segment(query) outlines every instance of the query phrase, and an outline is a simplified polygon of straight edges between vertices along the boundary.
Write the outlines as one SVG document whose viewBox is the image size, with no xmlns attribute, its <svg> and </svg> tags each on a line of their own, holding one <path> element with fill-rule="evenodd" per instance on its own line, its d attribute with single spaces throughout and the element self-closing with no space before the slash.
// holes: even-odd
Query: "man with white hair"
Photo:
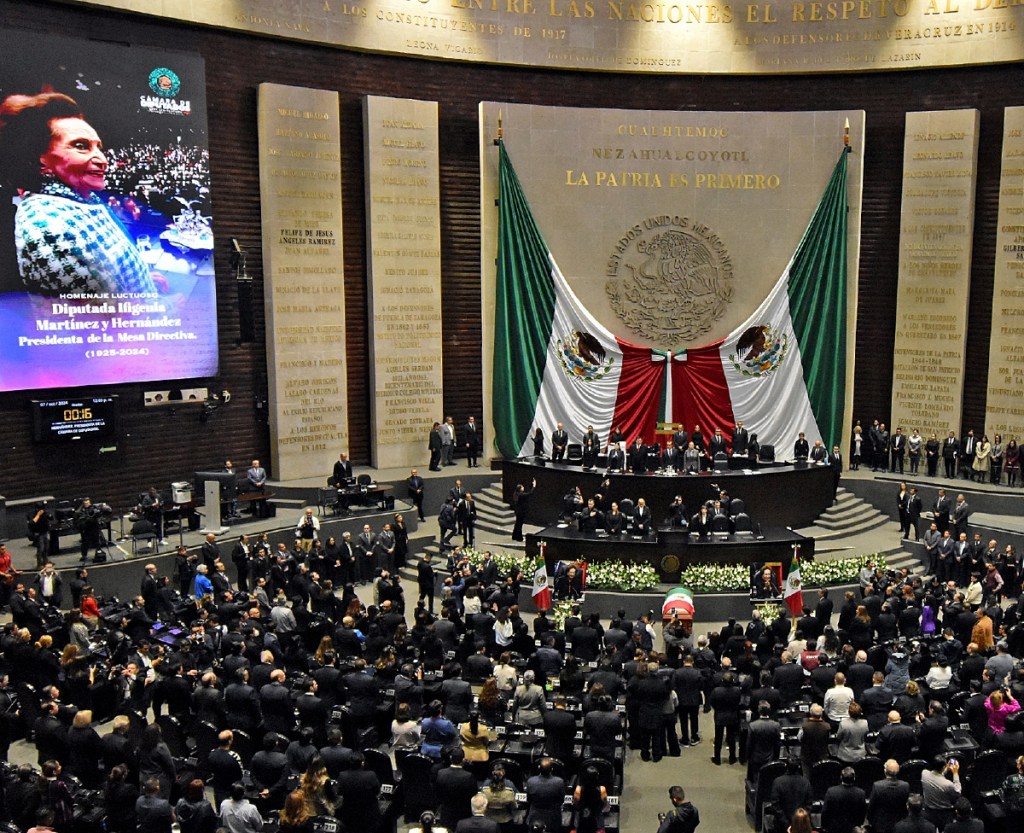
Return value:
<svg viewBox="0 0 1024 833">
<path fill-rule="evenodd" d="M 482 793 L 476 793 L 470 801 L 472 816 L 459 821 L 455 828 L 455 833 L 498 833 L 500 828 L 497 822 L 485 816 L 488 804 L 486 796 Z"/>
</svg>

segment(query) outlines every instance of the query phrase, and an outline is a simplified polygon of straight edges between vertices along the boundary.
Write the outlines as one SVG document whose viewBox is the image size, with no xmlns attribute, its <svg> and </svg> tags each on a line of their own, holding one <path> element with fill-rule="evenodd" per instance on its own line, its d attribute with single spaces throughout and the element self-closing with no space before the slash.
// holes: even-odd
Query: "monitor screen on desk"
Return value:
<svg viewBox="0 0 1024 833">
<path fill-rule="evenodd" d="M 232 500 L 237 496 L 237 475 L 232 472 L 221 471 L 213 472 L 196 471 L 193 476 L 194 492 L 194 499 L 205 499 L 205 482 L 210 481 L 216 481 L 220 483 L 220 493 L 221 501 Z"/>
</svg>

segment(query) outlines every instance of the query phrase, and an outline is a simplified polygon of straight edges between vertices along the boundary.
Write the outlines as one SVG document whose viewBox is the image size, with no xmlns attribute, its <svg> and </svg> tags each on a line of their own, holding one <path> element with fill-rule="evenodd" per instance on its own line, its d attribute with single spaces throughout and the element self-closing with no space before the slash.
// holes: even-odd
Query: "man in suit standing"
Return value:
<svg viewBox="0 0 1024 833">
<path fill-rule="evenodd" d="M 746 747 L 747 779 L 751 784 L 756 784 L 759 771 L 768 762 L 779 759 L 781 748 L 781 727 L 778 721 L 771 719 L 771 705 L 767 702 L 763 701 L 758 704 L 758 718 L 749 724 Z"/>
<path fill-rule="evenodd" d="M 962 493 L 957 496 L 952 513 L 952 520 L 956 536 L 966 534 L 968 530 L 968 520 L 971 512 L 970 508 L 965 499 Z"/>
<path fill-rule="evenodd" d="M 831 787 L 826 791 L 821 819 L 822 827 L 833 833 L 851 833 L 855 827 L 863 824 L 866 812 L 866 797 L 863 789 L 856 785 L 856 775 L 853 767 L 843 767 L 840 776 L 840 784 Z"/>
<path fill-rule="evenodd" d="M 647 449 L 640 437 L 638 436 L 629 450 L 629 470 L 637 474 L 641 474 L 646 471 Z"/>
<path fill-rule="evenodd" d="M 240 591 L 248 593 L 248 584 L 250 549 L 248 535 L 242 534 L 232 549 L 231 559 L 236 568 L 238 586 Z"/>
<path fill-rule="evenodd" d="M 960 449 L 961 453 L 959 457 L 960 465 L 960 469 L 966 478 L 972 479 L 973 475 L 973 465 L 975 454 L 977 441 L 973 429 L 969 429 L 961 444 Z"/>
<path fill-rule="evenodd" d="M 681 427 L 673 434 L 673 444 L 679 453 L 682 454 L 683 450 L 687 447 L 689 440 L 689 436 L 685 429 Z"/>
<path fill-rule="evenodd" d="M 640 535 L 648 535 L 653 529 L 653 520 L 651 510 L 646 504 L 645 498 L 640 497 L 634 509 L 633 524 L 633 528 L 636 533 Z"/>
<path fill-rule="evenodd" d="M 434 609 L 434 598 L 435 574 L 432 564 L 432 558 L 430 553 L 425 553 L 417 566 L 417 570 L 418 602 L 422 603 L 426 599 L 429 612 L 433 615 Z"/>
<path fill-rule="evenodd" d="M 728 454 L 727 442 L 720 428 L 716 428 L 712 436 L 709 441 L 708 448 L 708 453 L 712 460 L 714 459 L 717 454 Z"/>
<path fill-rule="evenodd" d="M 352 465 L 345 452 L 341 452 L 339 456 L 339 460 L 334 463 L 332 480 L 335 487 L 342 488 L 347 481 L 352 479 L 353 475 Z"/>
<path fill-rule="evenodd" d="M 430 455 L 429 468 L 432 471 L 440 471 L 441 467 L 442 453 L 442 439 L 440 423 L 434 421 L 428 440 L 428 450 Z"/>
<path fill-rule="evenodd" d="M 462 431 L 462 444 L 466 454 L 467 464 L 470 468 L 478 467 L 479 435 L 475 421 L 475 417 L 470 415 Z"/>
<path fill-rule="evenodd" d="M 891 833 L 896 824 L 907 816 L 907 802 L 910 792 L 909 784 L 899 779 L 899 763 L 890 758 L 884 765 L 885 779 L 873 783 L 867 809 L 867 820 L 870 824 L 873 833 Z"/>
<path fill-rule="evenodd" d="M 953 431 L 949 431 L 947 438 L 943 442 L 941 452 L 944 464 L 945 475 L 947 479 L 951 479 L 955 477 L 956 473 L 956 463 L 960 448 L 960 444 L 956 438 Z M 940 526 L 940 532 L 944 530 Z"/>
<path fill-rule="evenodd" d="M 552 447 L 552 461 L 560 461 L 564 459 L 565 454 L 568 443 L 568 434 L 564 428 L 563 423 L 559 422 L 551 437 Z"/>
<path fill-rule="evenodd" d="M 201 548 L 201 555 L 202 563 L 206 565 L 210 573 L 214 572 L 216 563 L 220 559 L 220 554 L 216 534 L 211 532 L 207 534 L 206 538 Z"/>
<path fill-rule="evenodd" d="M 407 495 L 415 507 L 420 521 L 425 521 L 425 516 L 423 511 L 424 489 L 424 479 L 418 475 L 418 470 L 413 468 L 407 482 Z"/>
<path fill-rule="evenodd" d="M 922 502 L 916 487 L 911 487 L 909 496 L 907 502 L 906 512 L 907 532 L 906 537 L 909 538 L 909 530 L 912 528 L 914 532 L 915 540 L 920 540 L 920 519 L 922 511 Z"/>
<path fill-rule="evenodd" d="M 904 463 L 906 452 L 906 438 L 902 433 L 902 429 L 899 425 L 891 439 L 891 458 L 890 472 L 897 472 L 904 474 Z"/>
<path fill-rule="evenodd" d="M 471 798 L 470 803 L 472 815 L 459 821 L 455 829 L 455 833 L 499 833 L 500 827 L 496 820 L 486 817 L 488 801 L 484 793 L 477 793 Z"/>
<path fill-rule="evenodd" d="M 890 435 L 884 423 L 880 423 L 877 432 L 877 443 L 876 448 L 877 462 L 876 460 L 877 470 L 885 472 L 888 467 L 888 462 L 890 446 Z"/>
<path fill-rule="evenodd" d="M 933 507 L 933 512 L 935 523 L 940 534 L 946 532 L 949 526 L 950 515 L 951 511 L 951 503 L 946 493 L 945 489 L 939 489 L 937 498 Z"/>
<path fill-rule="evenodd" d="M 667 471 L 675 471 L 679 469 L 681 460 L 679 452 L 674 445 L 673 441 L 669 440 L 661 454 L 660 461 L 661 468 Z"/>
<path fill-rule="evenodd" d="M 746 456 L 749 442 L 749 435 L 743 424 L 743 420 L 738 420 L 733 434 L 732 443 L 732 454 L 735 456 Z"/>
</svg>

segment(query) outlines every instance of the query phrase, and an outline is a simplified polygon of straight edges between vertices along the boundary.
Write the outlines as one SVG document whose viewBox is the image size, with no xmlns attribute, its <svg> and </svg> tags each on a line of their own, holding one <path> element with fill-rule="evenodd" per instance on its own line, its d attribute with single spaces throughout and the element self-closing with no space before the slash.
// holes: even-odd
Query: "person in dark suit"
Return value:
<svg viewBox="0 0 1024 833">
<path fill-rule="evenodd" d="M 498 833 L 501 829 L 497 821 L 485 816 L 489 804 L 485 794 L 479 793 L 473 796 L 470 801 L 472 815 L 459 821 L 455 829 L 455 833 Z"/>
<path fill-rule="evenodd" d="M 347 482 L 353 478 L 353 468 L 348 456 L 344 451 L 339 454 L 339 459 L 335 462 L 333 467 L 332 482 L 335 488 L 342 488 Z"/>
<path fill-rule="evenodd" d="M 904 474 L 904 464 L 906 452 L 906 437 L 903 435 L 901 426 L 897 426 L 895 433 L 892 435 L 890 443 L 890 471 Z"/>
<path fill-rule="evenodd" d="M 440 471 L 441 456 L 442 450 L 442 440 L 439 422 L 434 422 L 428 438 L 429 466 L 430 471 Z"/>
<path fill-rule="evenodd" d="M 607 467 L 609 471 L 621 471 L 625 469 L 626 465 L 626 456 L 618 443 L 614 443 L 610 448 L 608 452 L 607 463 Z"/>
<path fill-rule="evenodd" d="M 712 516 L 707 507 L 706 504 L 702 504 L 698 512 L 694 514 L 690 521 L 689 528 L 690 533 L 695 533 L 704 538 L 711 534 L 712 526 Z"/>
<path fill-rule="evenodd" d="M 527 780 L 526 791 L 528 808 L 526 822 L 528 828 L 539 822 L 545 830 L 561 830 L 561 812 L 566 790 L 565 780 L 553 774 L 552 759 L 545 757 L 540 761 L 538 773 Z"/>
<path fill-rule="evenodd" d="M 901 724 L 901 713 L 893 709 L 888 714 L 888 722 L 879 731 L 877 746 L 879 756 L 886 758 L 891 758 L 902 764 L 912 757 L 915 749 L 917 740 L 915 732 L 910 726 Z"/>
<path fill-rule="evenodd" d="M 966 478 L 973 480 L 973 467 L 978 441 L 974 434 L 973 429 L 969 429 L 966 436 L 964 436 L 960 444 L 959 465 L 960 470 Z"/>
<path fill-rule="evenodd" d="M 720 428 L 716 428 L 713 435 L 708 442 L 708 454 L 713 459 L 718 454 L 728 454 L 728 449 L 727 442 Z"/>
<path fill-rule="evenodd" d="M 907 816 L 907 800 L 910 794 L 910 788 L 908 783 L 899 779 L 899 763 L 891 759 L 885 762 L 884 767 L 885 778 L 874 783 L 870 792 L 867 810 L 867 820 L 873 832 L 882 833 L 892 833 L 895 825 Z"/>
<path fill-rule="evenodd" d="M 266 731 L 288 735 L 295 729 L 294 705 L 292 701 L 289 688 L 285 685 L 286 675 L 282 669 L 275 669 L 271 674 L 270 682 L 262 686 L 259 693 L 261 710 Z"/>
<path fill-rule="evenodd" d="M 564 459 L 569 439 L 568 434 L 564 427 L 563 423 L 559 422 L 551 437 L 552 447 L 552 461 L 560 461 Z"/>
<path fill-rule="evenodd" d="M 646 472 L 647 456 L 647 448 L 640 437 L 638 436 L 629 450 L 629 470 L 636 474 L 641 474 Z"/>
<path fill-rule="evenodd" d="M 746 778 L 751 784 L 756 784 L 759 771 L 765 764 L 779 758 L 781 750 L 781 727 L 778 721 L 771 719 L 771 704 L 761 701 L 758 705 L 758 718 L 750 723 L 748 729 L 746 748 L 747 773 Z"/>
<path fill-rule="evenodd" d="M 712 690 L 708 699 L 708 704 L 714 711 L 715 734 L 712 761 L 715 765 L 721 765 L 721 752 L 724 739 L 728 747 L 729 755 L 729 765 L 737 762 L 737 744 L 740 721 L 740 708 L 742 693 L 731 671 L 722 675 L 721 683 Z"/>
<path fill-rule="evenodd" d="M 810 447 L 804 432 L 800 432 L 794 446 L 794 456 L 797 461 L 807 461 L 810 451 Z"/>
<path fill-rule="evenodd" d="M 529 498 L 533 490 L 536 486 L 536 480 L 533 479 L 529 492 L 523 484 L 518 484 L 512 498 L 512 505 L 515 516 L 515 522 L 512 533 L 512 540 L 519 541 L 523 541 L 523 533 L 522 528 L 528 512 L 529 502 Z"/>
<path fill-rule="evenodd" d="M 432 614 L 434 610 L 434 598 L 435 574 L 432 564 L 432 558 L 430 553 L 424 553 L 423 557 L 417 565 L 417 581 L 419 597 L 417 601 L 422 602 L 426 599 L 428 606 L 428 611 Z"/>
<path fill-rule="evenodd" d="M 798 808 L 810 806 L 814 799 L 810 782 L 802 773 L 799 756 L 789 757 L 787 764 L 787 772 L 773 781 L 769 799 L 775 808 L 775 830 L 782 831 L 787 830 L 794 813 Z"/>
<path fill-rule="evenodd" d="M 732 442 L 732 454 L 735 456 L 746 456 L 749 442 L 749 434 L 743 424 L 743 420 L 738 420 L 733 433 Z"/>
<path fill-rule="evenodd" d="M 593 468 L 596 464 L 597 457 L 600 451 L 601 444 L 599 435 L 594 431 L 593 426 L 589 426 L 582 439 L 582 444 L 583 456 L 582 463 L 584 468 Z"/>
<path fill-rule="evenodd" d="M 468 419 L 462 430 L 462 443 L 467 459 L 467 465 L 470 467 L 478 467 L 478 457 L 480 445 L 480 434 L 475 421 L 475 417 L 471 415 Z"/>
<path fill-rule="evenodd" d="M 840 784 L 831 787 L 826 791 L 820 824 L 831 833 L 852 833 L 855 827 L 863 824 L 866 813 L 866 797 L 863 789 L 856 785 L 856 775 L 853 767 L 844 767 L 840 776 Z"/>
<path fill-rule="evenodd" d="M 919 495 L 916 487 L 911 487 L 906 508 L 906 522 L 907 532 L 905 537 L 909 537 L 909 530 L 913 528 L 915 540 L 920 540 L 921 536 L 920 531 L 920 520 L 923 509 L 922 501 Z"/>
<path fill-rule="evenodd" d="M 217 538 L 216 534 L 211 532 L 207 534 L 200 551 L 201 563 L 207 566 L 208 572 L 212 574 L 215 570 L 215 566 L 220 557 L 220 552 L 217 543 Z"/>
<path fill-rule="evenodd" d="M 648 535 L 653 529 L 653 519 L 651 511 L 644 498 L 639 498 L 634 509 L 633 522 L 633 528 L 637 535 Z"/>
<path fill-rule="evenodd" d="M 952 515 L 951 519 L 954 527 L 955 535 L 959 536 L 968 532 L 968 520 L 971 513 L 971 510 L 963 494 L 958 494 L 952 510 Z"/>
<path fill-rule="evenodd" d="M 954 432 L 950 431 L 947 437 L 942 444 L 941 454 L 943 459 L 945 475 L 947 479 L 953 479 L 956 475 L 956 468 L 960 450 L 960 443 L 956 438 Z"/>
<path fill-rule="evenodd" d="M 359 751 L 352 754 L 354 767 L 341 772 L 337 775 L 337 790 L 342 799 L 342 806 L 337 812 L 337 818 L 342 822 L 345 830 L 372 833 L 380 831 L 382 823 L 378 800 L 381 786 L 378 776 L 371 770 L 366 769 L 364 756 Z"/>
<path fill-rule="evenodd" d="M 782 653 L 782 662 L 773 670 L 772 684 L 779 691 L 784 706 L 791 704 L 800 698 L 802 689 L 805 679 L 804 669 L 794 661 L 793 656 L 787 650 Z"/>
<path fill-rule="evenodd" d="M 441 769 L 436 773 L 435 788 L 439 804 L 441 824 L 449 830 L 453 830 L 462 820 L 472 817 L 471 800 L 478 791 L 478 785 L 471 772 L 464 768 L 465 753 L 459 746 L 450 752 L 450 766 Z"/>
<path fill-rule="evenodd" d="M 576 724 L 574 716 L 567 709 L 567 701 L 565 695 L 557 695 L 553 702 L 553 708 L 545 711 L 543 717 L 543 722 L 545 742 L 545 754 L 564 762 L 573 760 L 574 756 L 573 750 L 576 731 Z"/>
<path fill-rule="evenodd" d="M 415 507 L 420 521 L 425 521 L 425 516 L 423 511 L 424 489 L 425 482 L 422 477 L 418 475 L 417 469 L 413 468 L 407 482 L 407 495 Z"/>
</svg>

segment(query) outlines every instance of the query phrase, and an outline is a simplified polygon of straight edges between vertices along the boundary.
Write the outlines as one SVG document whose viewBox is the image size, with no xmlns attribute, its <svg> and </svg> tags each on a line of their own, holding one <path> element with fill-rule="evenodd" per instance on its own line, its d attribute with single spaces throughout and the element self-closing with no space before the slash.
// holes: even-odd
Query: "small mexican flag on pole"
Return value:
<svg viewBox="0 0 1024 833">
<path fill-rule="evenodd" d="M 539 546 L 539 552 L 534 564 L 532 597 L 537 610 L 549 610 L 551 606 L 551 594 L 548 584 L 548 578 L 545 559 L 545 543 L 541 542 Z"/>
<path fill-rule="evenodd" d="M 793 555 L 789 570 L 785 580 L 784 601 L 794 617 L 800 616 L 803 606 L 803 595 L 800 575 L 799 554 L 800 548 L 798 544 L 793 546 Z"/>
</svg>

